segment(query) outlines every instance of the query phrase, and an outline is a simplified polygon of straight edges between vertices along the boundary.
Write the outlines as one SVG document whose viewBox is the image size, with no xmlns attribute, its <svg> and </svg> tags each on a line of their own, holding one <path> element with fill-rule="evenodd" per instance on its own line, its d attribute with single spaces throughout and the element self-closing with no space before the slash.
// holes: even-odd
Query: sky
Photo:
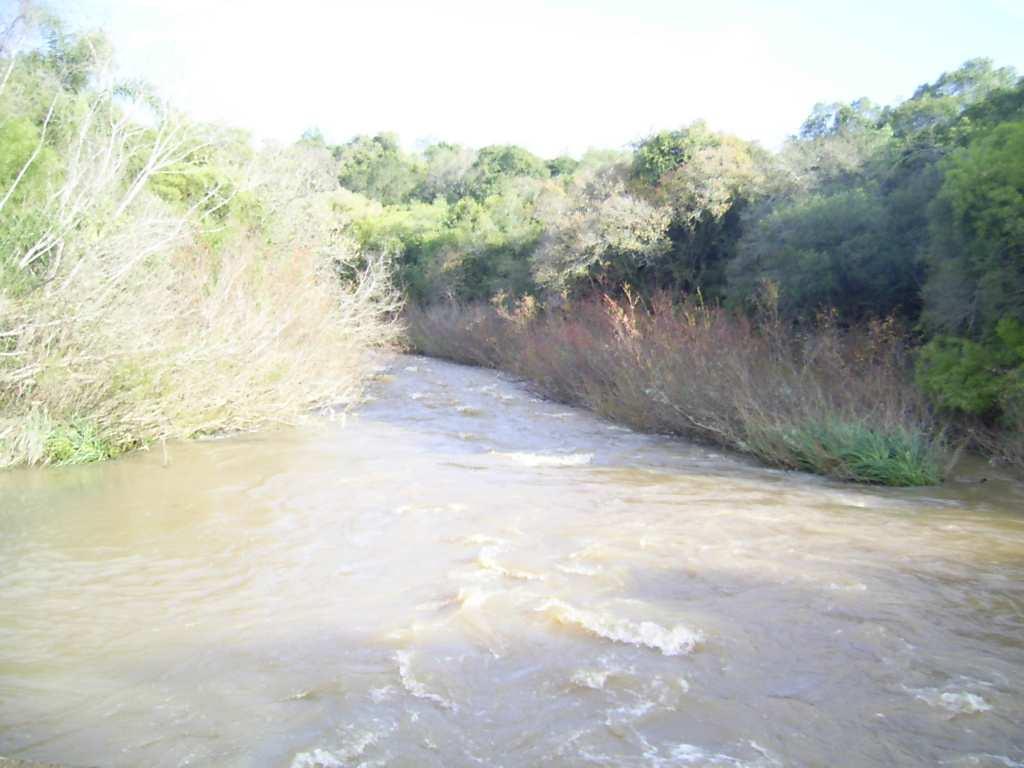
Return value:
<svg viewBox="0 0 1024 768">
<path fill-rule="evenodd" d="M 545 157 L 597 148 L 621 148 L 658 130 L 676 128 L 703 117 L 712 127 L 775 147 L 796 130 L 816 102 L 848 101 L 864 96 L 884 105 L 909 97 L 917 86 L 973 57 L 984 56 L 1024 73 L 1024 0 L 860 0 L 689 1 L 683 0 L 511 0 L 371 0 L 364 2 L 297 0 L 52 0 L 49 4 L 76 28 L 102 28 L 113 41 L 121 74 L 145 79 L 192 116 L 248 129 L 257 140 L 290 141 L 317 127 L 330 143 L 384 131 L 397 132 L 408 148 L 443 139 L 473 146 L 516 142 Z"/>
</svg>

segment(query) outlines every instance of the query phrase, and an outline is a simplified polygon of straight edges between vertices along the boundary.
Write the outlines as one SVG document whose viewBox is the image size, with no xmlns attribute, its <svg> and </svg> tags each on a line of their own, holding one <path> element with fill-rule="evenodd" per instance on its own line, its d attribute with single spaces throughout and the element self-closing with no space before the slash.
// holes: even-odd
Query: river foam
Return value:
<svg viewBox="0 0 1024 768">
<path fill-rule="evenodd" d="M 912 691 L 916 698 L 932 706 L 944 709 L 957 715 L 964 714 L 977 714 L 991 710 L 992 706 L 980 695 L 964 691 L 940 691 L 936 689 L 920 689 Z"/>
<path fill-rule="evenodd" d="M 576 467 L 589 465 L 593 458 L 593 453 L 547 454 L 527 452 L 492 452 L 492 456 L 505 459 L 520 465 L 530 467 Z"/>
<path fill-rule="evenodd" d="M 779 761 L 766 750 L 755 742 L 749 741 L 750 748 L 760 755 L 752 761 L 740 759 L 730 755 L 712 752 L 693 745 L 684 743 L 676 745 L 671 751 L 671 765 L 700 766 L 707 768 L 721 766 L 729 766 L 733 768 L 767 768 L 781 765 Z"/>
<path fill-rule="evenodd" d="M 406 691 L 415 697 L 433 702 L 443 708 L 453 711 L 458 711 L 457 705 L 440 695 L 429 690 L 426 685 L 416 678 L 412 671 L 411 665 L 412 659 L 412 652 L 405 650 L 396 651 L 395 657 L 401 682 Z"/>
<path fill-rule="evenodd" d="M 561 600 L 549 598 L 536 609 L 558 623 L 575 626 L 589 633 L 611 641 L 656 649 L 666 656 L 686 655 L 692 652 L 703 639 L 701 634 L 681 625 L 669 628 L 651 621 L 636 621 L 577 608 Z"/>
<path fill-rule="evenodd" d="M 499 543 L 482 547 L 477 557 L 477 564 L 482 568 L 512 579 L 527 581 L 541 581 L 545 579 L 543 575 L 520 570 L 507 568 L 498 561 L 496 556 L 503 548 Z"/>
</svg>

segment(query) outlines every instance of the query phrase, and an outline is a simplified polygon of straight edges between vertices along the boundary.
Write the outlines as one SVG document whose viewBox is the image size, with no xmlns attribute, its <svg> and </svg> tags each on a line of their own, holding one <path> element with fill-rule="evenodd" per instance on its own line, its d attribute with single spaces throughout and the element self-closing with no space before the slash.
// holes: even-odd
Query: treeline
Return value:
<svg viewBox="0 0 1024 768">
<path fill-rule="evenodd" d="M 355 402 L 371 367 L 370 348 L 394 340 L 396 296 L 378 263 L 358 263 L 354 246 L 339 230 L 333 207 L 340 192 L 335 161 L 328 152 L 303 145 L 254 151 L 243 133 L 189 120 L 142 85 L 110 76 L 110 47 L 100 35 L 73 35 L 55 18 L 24 2 L 14 18 L 0 18 L 0 467 L 29 463 L 77 463 L 102 459 L 167 438 L 182 438 L 293 420 L 314 406 Z"/>
<path fill-rule="evenodd" d="M 791 329 L 810 328 L 824 319 L 843 328 L 859 328 L 874 320 L 889 320 L 916 349 L 914 379 L 938 412 L 959 420 L 960 429 L 1020 460 L 1018 434 L 1024 426 L 1024 82 L 1011 70 L 977 58 L 921 87 L 903 103 L 883 108 L 866 100 L 819 105 L 777 153 L 698 123 L 646 137 L 627 151 L 592 151 L 580 158 L 543 159 L 518 146 L 491 146 L 478 150 L 439 142 L 418 153 L 405 153 L 393 135 L 364 136 L 329 148 L 337 162 L 340 184 L 353 193 L 339 210 L 364 253 L 387 253 L 405 293 L 417 304 L 485 302 L 508 309 L 527 296 L 549 309 L 594 296 L 687 296 L 750 317 L 776 316 Z M 324 145 L 315 133 L 305 141 Z"/>
</svg>

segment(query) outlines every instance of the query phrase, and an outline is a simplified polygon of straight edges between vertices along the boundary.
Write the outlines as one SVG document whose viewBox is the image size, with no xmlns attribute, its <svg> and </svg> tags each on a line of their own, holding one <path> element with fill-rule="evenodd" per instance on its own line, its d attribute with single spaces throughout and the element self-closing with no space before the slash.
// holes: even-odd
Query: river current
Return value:
<svg viewBox="0 0 1024 768">
<path fill-rule="evenodd" d="M 374 389 L 375 399 L 351 415 L 325 413 L 300 427 L 154 448 L 103 465 L 0 473 L 0 755 L 86 766 L 204 766 L 306 768 L 348 766 L 750 766 L 934 766 L 1024 767 L 1024 489 L 978 464 L 941 488 L 886 491 L 769 469 L 686 442 L 636 433 L 538 397 L 502 374 L 401 356 Z"/>
</svg>

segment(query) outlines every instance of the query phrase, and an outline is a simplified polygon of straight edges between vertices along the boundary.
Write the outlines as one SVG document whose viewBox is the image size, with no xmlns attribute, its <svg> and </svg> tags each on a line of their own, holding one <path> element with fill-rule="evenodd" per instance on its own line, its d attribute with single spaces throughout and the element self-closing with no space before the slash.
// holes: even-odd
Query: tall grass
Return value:
<svg viewBox="0 0 1024 768">
<path fill-rule="evenodd" d="M 942 439 L 928 407 L 908 380 L 905 347 L 891 323 L 877 322 L 858 333 L 842 332 L 825 317 L 812 332 L 794 334 L 769 315 L 758 322 L 698 303 L 673 304 L 663 296 L 648 303 L 607 298 L 576 303 L 542 313 L 530 303 L 511 313 L 489 306 L 454 306 L 410 307 L 406 314 L 409 345 L 416 351 L 461 362 L 505 369 L 530 380 L 545 394 L 557 400 L 583 405 L 606 417 L 645 431 L 684 435 L 756 456 L 770 465 L 813 472 L 843 480 L 890 485 L 927 485 L 941 481 Z"/>
</svg>

